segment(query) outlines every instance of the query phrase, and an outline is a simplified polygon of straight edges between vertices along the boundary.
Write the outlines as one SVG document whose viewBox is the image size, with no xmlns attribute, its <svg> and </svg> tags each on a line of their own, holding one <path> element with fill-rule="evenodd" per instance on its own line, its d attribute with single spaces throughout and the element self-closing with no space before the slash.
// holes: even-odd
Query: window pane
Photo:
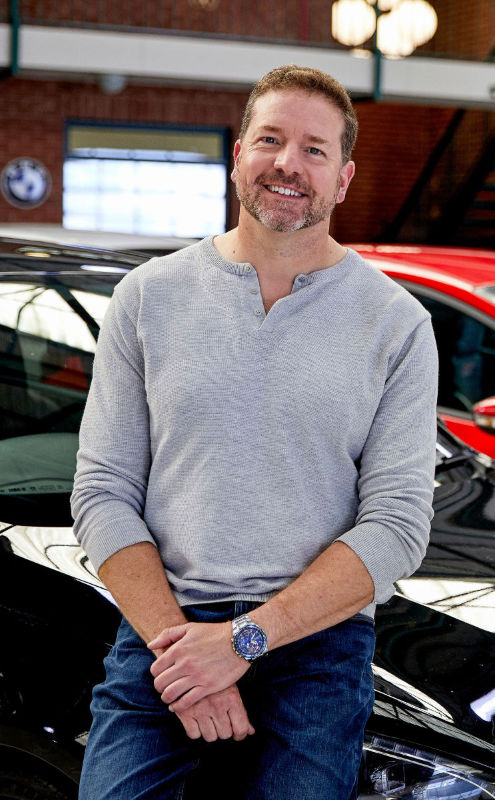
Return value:
<svg viewBox="0 0 495 800">
<path fill-rule="evenodd" d="M 199 237 L 224 231 L 226 227 L 227 166 L 223 158 L 223 134 L 197 131 L 112 128 L 74 125 L 69 127 L 68 139 L 71 150 L 64 167 L 63 223 L 65 227 L 117 231 L 129 233 Z M 169 149 L 156 149 L 158 143 L 170 145 Z"/>
</svg>

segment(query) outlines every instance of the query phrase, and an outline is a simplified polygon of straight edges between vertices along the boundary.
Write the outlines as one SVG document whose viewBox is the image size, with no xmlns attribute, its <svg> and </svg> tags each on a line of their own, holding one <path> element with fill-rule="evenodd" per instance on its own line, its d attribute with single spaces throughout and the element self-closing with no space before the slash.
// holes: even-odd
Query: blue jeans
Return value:
<svg viewBox="0 0 495 800">
<path fill-rule="evenodd" d="M 127 621 L 122 622 L 115 645 L 105 661 L 106 681 L 94 689 L 92 705 L 93 721 L 85 757 L 79 796 L 80 800 L 181 800 L 213 796 L 218 800 L 345 800 L 355 797 L 364 728 L 373 705 L 373 680 L 370 666 L 375 642 L 373 622 L 359 614 L 345 622 L 275 650 L 254 662 L 239 682 L 240 693 L 256 733 L 241 742 L 226 740 L 208 743 L 188 738 L 178 718 L 161 702 L 149 670 L 154 658 Z M 257 604 L 239 601 L 187 607 L 186 614 L 191 621 L 219 622 L 252 610 Z"/>
</svg>

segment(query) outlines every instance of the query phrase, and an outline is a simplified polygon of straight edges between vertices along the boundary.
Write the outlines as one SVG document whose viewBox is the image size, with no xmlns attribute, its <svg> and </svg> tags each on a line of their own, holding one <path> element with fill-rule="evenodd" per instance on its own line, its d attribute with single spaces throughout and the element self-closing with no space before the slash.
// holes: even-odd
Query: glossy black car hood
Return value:
<svg viewBox="0 0 495 800">
<path fill-rule="evenodd" d="M 432 524 L 430 544 L 426 558 L 417 573 L 418 576 L 472 578 L 495 580 L 495 482 L 491 470 L 485 474 L 469 478 L 462 475 L 448 483 L 442 484 L 435 489 L 434 506 L 435 514 Z"/>
</svg>

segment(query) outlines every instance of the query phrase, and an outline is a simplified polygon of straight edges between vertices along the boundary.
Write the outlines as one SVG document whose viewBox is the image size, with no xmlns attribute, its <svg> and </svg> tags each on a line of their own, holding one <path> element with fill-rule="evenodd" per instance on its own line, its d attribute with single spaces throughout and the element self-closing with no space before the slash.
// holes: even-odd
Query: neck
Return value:
<svg viewBox="0 0 495 800">
<path fill-rule="evenodd" d="M 264 274 L 292 281 L 301 272 L 306 273 L 332 266 L 342 259 L 347 251 L 328 234 L 328 221 L 295 232 L 283 233 L 271 231 L 256 220 L 241 207 L 238 227 L 222 235 L 215 238 L 215 247 L 226 260 L 240 263 L 249 262 L 255 267 L 260 277 Z"/>
</svg>

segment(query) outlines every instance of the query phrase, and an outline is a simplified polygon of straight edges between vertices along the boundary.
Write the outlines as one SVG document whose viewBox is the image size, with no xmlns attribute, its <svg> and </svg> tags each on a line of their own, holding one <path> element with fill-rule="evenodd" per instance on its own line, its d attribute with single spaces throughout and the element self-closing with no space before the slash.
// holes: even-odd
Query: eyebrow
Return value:
<svg viewBox="0 0 495 800">
<path fill-rule="evenodd" d="M 282 129 L 280 127 L 269 125 L 263 125 L 259 127 L 258 132 L 264 131 L 271 133 L 280 133 Z M 311 134 L 306 135 L 307 140 L 313 143 L 318 144 L 328 144 L 328 140 Z"/>
</svg>

